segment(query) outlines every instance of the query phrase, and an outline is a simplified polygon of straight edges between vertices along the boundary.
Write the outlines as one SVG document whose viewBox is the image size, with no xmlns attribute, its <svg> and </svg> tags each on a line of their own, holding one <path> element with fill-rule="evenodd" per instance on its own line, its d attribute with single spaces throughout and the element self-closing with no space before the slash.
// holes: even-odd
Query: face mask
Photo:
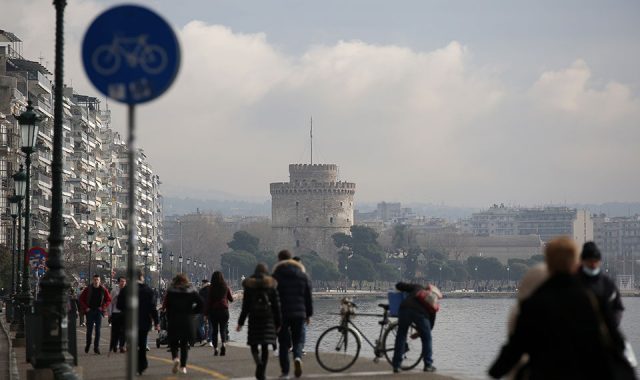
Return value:
<svg viewBox="0 0 640 380">
<path fill-rule="evenodd" d="M 594 269 L 589 268 L 585 266 L 582 267 L 583 272 L 589 276 L 596 276 L 600 273 L 601 269 L 602 268 L 598 267 Z"/>
</svg>

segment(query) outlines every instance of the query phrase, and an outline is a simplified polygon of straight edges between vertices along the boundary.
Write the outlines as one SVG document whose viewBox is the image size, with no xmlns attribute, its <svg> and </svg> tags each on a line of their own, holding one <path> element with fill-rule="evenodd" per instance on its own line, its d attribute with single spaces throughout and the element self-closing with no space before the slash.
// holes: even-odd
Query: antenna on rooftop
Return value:
<svg viewBox="0 0 640 380">
<path fill-rule="evenodd" d="M 313 164 L 313 120 L 311 115 L 310 122 L 310 138 L 311 156 L 311 164 Z"/>
</svg>

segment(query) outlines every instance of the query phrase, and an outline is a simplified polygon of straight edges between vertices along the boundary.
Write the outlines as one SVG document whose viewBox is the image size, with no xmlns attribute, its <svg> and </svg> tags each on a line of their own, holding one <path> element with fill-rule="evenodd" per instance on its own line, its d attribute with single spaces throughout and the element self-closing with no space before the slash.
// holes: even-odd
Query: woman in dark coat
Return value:
<svg viewBox="0 0 640 380">
<path fill-rule="evenodd" d="M 262 263 L 257 265 L 253 275 L 243 281 L 244 294 L 242 308 L 238 321 L 237 332 L 241 329 L 248 315 L 249 323 L 247 343 L 251 348 L 252 355 L 256 364 L 255 377 L 260 380 L 264 379 L 268 360 L 268 345 L 276 345 L 277 339 L 277 332 L 280 328 L 281 324 L 280 304 L 277 290 L 277 283 L 275 279 L 268 275 L 268 267 Z"/>
<path fill-rule="evenodd" d="M 209 319 L 210 324 L 212 331 L 211 335 L 214 351 L 214 355 L 218 355 L 218 331 L 220 331 L 221 344 L 220 349 L 220 355 L 223 356 L 226 354 L 225 342 L 228 335 L 229 307 L 229 302 L 233 302 L 233 298 L 229 287 L 225 281 L 223 274 L 219 271 L 215 271 L 212 275 L 211 280 L 211 284 L 208 291 L 208 298 L 205 305 L 205 314 Z"/>
<path fill-rule="evenodd" d="M 201 311 L 203 303 L 195 288 L 189 282 L 186 276 L 182 273 L 175 276 L 170 287 L 167 292 L 163 304 L 163 309 L 166 310 L 168 326 L 168 338 L 174 363 L 172 372 L 177 374 L 179 366 L 181 372 L 186 374 L 186 365 L 189 346 L 195 341 L 195 334 L 194 315 Z M 178 348 L 180 348 L 180 358 L 178 361 Z"/>
</svg>

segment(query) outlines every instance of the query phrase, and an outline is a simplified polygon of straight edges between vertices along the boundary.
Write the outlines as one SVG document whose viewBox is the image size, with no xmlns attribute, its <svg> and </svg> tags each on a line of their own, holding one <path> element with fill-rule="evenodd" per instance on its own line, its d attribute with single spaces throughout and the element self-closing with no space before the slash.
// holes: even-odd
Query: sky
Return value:
<svg viewBox="0 0 640 380">
<path fill-rule="evenodd" d="M 640 127 L 640 3 L 636 1 L 460 1 L 381 1 L 375 0 L 271 1 L 160 0 L 131 2 L 143 4 L 162 14 L 175 29 L 182 48 L 182 65 L 175 83 L 160 99 L 138 108 L 137 140 L 161 179 L 167 196 L 269 200 L 269 183 L 288 181 L 288 164 L 310 162 L 309 125 L 312 116 L 314 128 L 314 162 L 339 164 L 341 181 L 356 182 L 356 202 L 396 201 L 486 207 L 494 203 L 529 205 L 639 201 Z M 3 0 L 0 27 L 23 39 L 23 55 L 53 68 L 55 13 L 50 1 Z M 69 0 L 65 13 L 65 82 L 83 94 L 98 95 L 83 72 L 80 41 L 92 20 L 117 1 Z M 126 134 L 126 108 L 110 100 L 113 128 Z"/>
</svg>

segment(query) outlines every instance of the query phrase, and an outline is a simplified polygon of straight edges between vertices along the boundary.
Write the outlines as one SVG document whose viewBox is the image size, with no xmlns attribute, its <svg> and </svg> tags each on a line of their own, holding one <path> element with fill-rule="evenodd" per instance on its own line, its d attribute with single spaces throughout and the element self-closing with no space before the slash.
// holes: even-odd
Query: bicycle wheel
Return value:
<svg viewBox="0 0 640 380">
<path fill-rule="evenodd" d="M 140 65 L 143 70 L 147 73 L 153 75 L 158 74 L 164 70 L 168 62 L 167 54 L 163 48 L 159 46 L 155 45 L 151 45 L 146 47 L 142 53 L 140 59 Z"/>
<path fill-rule="evenodd" d="M 401 370 L 410 370 L 417 366 L 422 359 L 422 343 L 419 332 L 413 323 L 408 330 L 407 339 L 405 346 L 405 350 L 401 366 Z M 386 330 L 383 337 L 384 354 L 388 362 L 392 365 L 392 362 L 398 326 L 398 322 L 392 322 Z"/>
<path fill-rule="evenodd" d="M 120 67 L 121 62 L 121 58 L 117 51 L 114 51 L 111 46 L 104 45 L 96 49 L 92 56 L 92 63 L 94 70 L 100 74 L 105 76 L 110 75 L 116 72 Z"/>
<path fill-rule="evenodd" d="M 351 329 L 340 326 L 334 326 L 325 331 L 318 339 L 315 352 L 317 360 L 321 367 L 330 372 L 340 372 L 349 368 L 357 360 L 361 347 L 361 343 L 359 338 L 355 332 Z"/>
</svg>

